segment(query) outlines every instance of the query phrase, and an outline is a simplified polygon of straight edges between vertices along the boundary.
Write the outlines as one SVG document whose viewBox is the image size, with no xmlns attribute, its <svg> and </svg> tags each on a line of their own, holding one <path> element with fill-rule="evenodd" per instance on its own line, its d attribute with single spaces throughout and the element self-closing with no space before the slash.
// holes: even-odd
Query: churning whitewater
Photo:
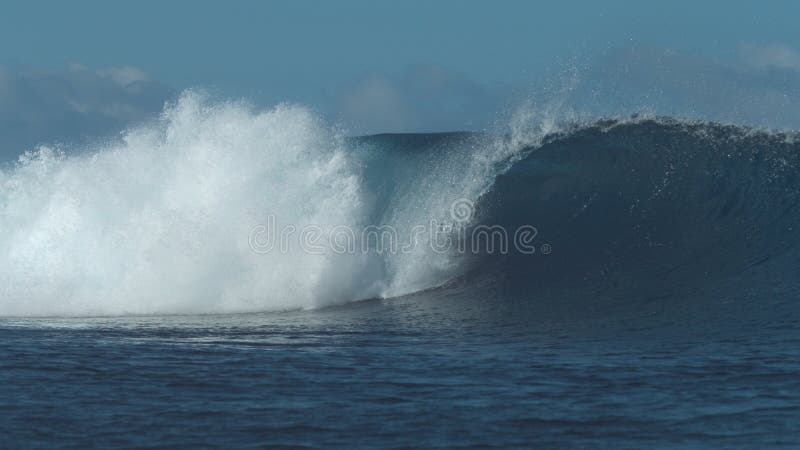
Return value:
<svg viewBox="0 0 800 450">
<path fill-rule="evenodd" d="M 403 255 L 368 253 L 313 255 L 296 248 L 285 252 L 253 252 L 248 240 L 254 226 L 274 220 L 281 226 L 313 226 L 325 231 L 344 226 L 356 229 L 372 224 L 391 225 L 403 230 L 445 215 L 455 198 L 475 200 L 490 187 L 498 162 L 507 160 L 514 150 L 506 141 L 473 142 L 463 151 L 433 155 L 406 175 L 389 194 L 378 196 L 368 185 L 368 167 L 403 155 L 379 156 L 325 124 L 306 108 L 286 104 L 260 112 L 242 102 L 210 102 L 203 94 L 187 91 L 157 121 L 126 131 L 118 141 L 68 153 L 45 145 L 22 156 L 16 164 L 0 172 L 0 316 L 100 315 L 239 312 L 307 308 L 355 300 L 401 294 L 438 285 L 457 274 L 458 264 L 448 256 L 427 252 L 424 245 Z"/>
<path fill-rule="evenodd" d="M 389 298 L 439 287 L 436 295 L 478 298 L 490 303 L 520 300 L 542 308 L 541 317 L 563 308 L 584 312 L 584 298 L 629 298 L 633 309 L 659 297 L 687 303 L 696 297 L 727 299 L 729 312 L 750 302 L 748 316 L 758 308 L 747 299 L 768 288 L 777 306 L 799 290 L 790 271 L 797 261 L 799 192 L 795 172 L 800 165 L 797 136 L 708 123 L 639 117 L 625 120 L 557 121 L 554 114 L 518 114 L 504 133 L 454 133 L 347 137 L 301 106 L 283 105 L 261 112 L 242 102 L 214 102 L 190 90 L 153 122 L 125 132 L 118 141 L 67 153 L 46 146 L 26 154 L 0 174 L 0 316 L 57 316 L 228 313 L 312 308 L 372 298 Z M 537 240 L 538 255 L 486 251 L 479 254 L 436 249 L 433 234 L 416 232 L 419 227 L 513 232 L 529 226 Z M 353 230 L 352 251 L 315 251 L 283 241 L 283 232 L 316 229 L 316 249 L 337 247 L 335 230 Z M 372 227 L 389 227 L 407 248 L 389 252 L 357 231 Z M 266 228 L 269 251 L 262 251 Z"/>
</svg>

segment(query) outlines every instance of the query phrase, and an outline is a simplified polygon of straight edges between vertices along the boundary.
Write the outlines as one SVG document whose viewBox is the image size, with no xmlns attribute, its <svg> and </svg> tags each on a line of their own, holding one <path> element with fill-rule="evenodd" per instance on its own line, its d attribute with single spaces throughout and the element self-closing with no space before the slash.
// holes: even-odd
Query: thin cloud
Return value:
<svg viewBox="0 0 800 450">
<path fill-rule="evenodd" d="M 150 81 L 150 76 L 142 70 L 131 66 L 126 66 L 122 67 L 114 67 L 96 71 L 99 76 L 109 78 L 118 84 L 123 87 L 127 87 L 133 84 L 133 83 Z"/>
<path fill-rule="evenodd" d="M 642 112 L 777 128 L 800 128 L 800 111 L 795 107 L 800 100 L 800 73 L 792 68 L 792 53 L 760 50 L 744 64 L 716 59 L 672 49 L 637 47 L 620 47 L 597 58 L 586 72 L 568 102 L 579 110 L 602 115 L 628 114 Z M 792 70 L 764 70 L 778 68 Z"/>
<path fill-rule="evenodd" d="M 161 111 L 165 101 L 175 93 L 171 88 L 156 82 L 143 70 L 131 66 L 93 70 L 83 65 L 74 63 L 62 69 L 56 70 L 17 66 L 0 66 L 0 159 L 7 161 L 41 143 L 72 143 L 117 132 L 132 123 L 143 120 Z"/>
<path fill-rule="evenodd" d="M 745 43 L 740 46 L 740 57 L 746 64 L 759 69 L 788 69 L 800 71 L 800 54 L 792 48 L 784 44 L 778 43 L 774 43 L 763 45 Z"/>
<path fill-rule="evenodd" d="M 376 72 L 367 73 L 341 90 L 333 107 L 332 117 L 357 133 L 450 131 L 455 130 L 471 130 L 483 127 L 489 122 L 498 109 L 503 92 L 477 83 L 459 73 L 435 64 L 420 64 L 409 67 L 398 75 Z"/>
</svg>

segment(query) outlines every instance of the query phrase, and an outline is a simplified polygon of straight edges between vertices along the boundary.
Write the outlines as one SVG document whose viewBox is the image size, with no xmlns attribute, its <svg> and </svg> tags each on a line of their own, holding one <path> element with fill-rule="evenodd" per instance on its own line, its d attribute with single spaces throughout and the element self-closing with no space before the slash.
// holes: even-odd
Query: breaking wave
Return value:
<svg viewBox="0 0 800 450">
<path fill-rule="evenodd" d="M 454 133 L 419 135 L 379 135 L 349 139 L 301 106 L 283 105 L 262 112 L 240 102 L 213 103 L 194 91 L 186 93 L 154 122 L 126 132 L 119 140 L 69 154 L 47 146 L 23 155 L 16 164 L 0 172 L 0 316 L 99 315 L 248 312 L 318 307 L 369 298 L 398 296 L 425 290 L 474 289 L 492 285 L 492 292 L 532 302 L 546 290 L 586 287 L 592 292 L 616 292 L 623 296 L 679 295 L 711 289 L 754 289 L 791 294 L 798 262 L 796 222 L 798 218 L 800 150 L 793 134 L 763 132 L 740 127 L 649 118 L 562 125 L 548 118 L 521 114 L 506 133 Z M 535 226 L 538 252 L 482 254 L 434 251 L 426 234 L 408 251 L 309 252 L 295 247 L 267 252 L 253 251 L 253 228 L 265 224 L 284 229 L 313 227 L 321 233 L 321 245 L 329 247 L 333 229 L 389 226 L 401 236 L 411 236 L 418 225 L 452 224 L 459 200 L 469 207 L 465 229 L 496 225 L 506 230 Z"/>
</svg>

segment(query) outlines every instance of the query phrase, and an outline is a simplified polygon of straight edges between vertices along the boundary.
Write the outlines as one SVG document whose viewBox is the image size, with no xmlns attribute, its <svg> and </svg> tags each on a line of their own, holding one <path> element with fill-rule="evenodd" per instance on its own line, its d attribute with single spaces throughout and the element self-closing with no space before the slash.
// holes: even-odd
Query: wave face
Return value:
<svg viewBox="0 0 800 450">
<path fill-rule="evenodd" d="M 470 295 L 485 300 L 548 305 L 546 298 L 639 299 L 714 297 L 720 299 L 764 295 L 780 299 L 796 294 L 797 244 L 799 146 L 793 136 L 711 124 L 649 119 L 597 122 L 563 129 L 545 118 L 521 115 L 506 135 L 459 133 L 424 135 L 381 135 L 347 139 L 302 107 L 285 105 L 261 112 L 241 103 L 212 103 L 197 93 L 187 92 L 155 122 L 129 131 L 118 141 L 69 155 L 47 147 L 24 155 L 16 165 L 0 173 L 0 316 L 220 313 L 311 308 L 376 297 L 394 297 L 425 290 L 433 297 Z M 477 208 L 460 225 L 467 233 L 485 225 L 513 231 L 525 226 L 536 226 L 536 254 L 436 251 L 424 233 L 408 251 L 382 252 L 360 234 L 354 238 L 364 251 L 314 253 L 290 244 L 259 252 L 253 245 L 254 230 L 267 223 L 272 230 L 317 228 L 322 248 L 334 246 L 334 229 L 363 230 L 373 225 L 390 226 L 400 238 L 414 236 L 415 227 L 452 223 L 458 202 Z"/>
<path fill-rule="evenodd" d="M 800 291 L 796 276 L 800 263 L 798 223 L 800 216 L 800 148 L 795 134 L 761 132 L 746 128 L 660 119 L 641 119 L 624 122 L 602 121 L 550 136 L 496 180 L 491 191 L 481 198 L 479 222 L 512 228 L 531 223 L 539 229 L 537 239 L 553 247 L 550 255 L 483 255 L 465 278 L 468 285 L 492 285 L 491 293 L 521 302 L 538 303 L 561 314 L 651 314 L 677 308 L 690 315 L 702 312 L 710 317 L 733 316 L 738 320 L 761 313 L 780 318 L 779 310 L 796 315 L 795 300 Z"/>
</svg>

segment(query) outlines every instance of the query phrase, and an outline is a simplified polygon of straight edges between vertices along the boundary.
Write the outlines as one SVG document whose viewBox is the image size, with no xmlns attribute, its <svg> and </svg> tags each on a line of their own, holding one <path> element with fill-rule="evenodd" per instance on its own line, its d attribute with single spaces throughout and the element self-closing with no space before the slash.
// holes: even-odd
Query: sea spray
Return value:
<svg viewBox="0 0 800 450">
<path fill-rule="evenodd" d="M 297 227 L 312 224 L 323 227 L 358 224 L 363 206 L 358 169 L 343 149 L 343 139 L 320 123 L 306 108 L 284 105 L 265 111 L 255 111 L 241 103 L 209 103 L 200 93 L 186 92 L 156 123 L 127 131 L 119 143 L 70 155 L 44 147 L 24 155 L 16 166 L 3 172 L 0 187 L 0 271 L 2 279 L 0 315 L 76 315 L 229 312 L 299 308 L 377 294 L 359 283 L 366 257 L 351 256 L 345 265 L 333 265 L 332 257 L 303 254 L 254 254 L 246 241 L 250 228 L 272 213 Z"/>
<path fill-rule="evenodd" d="M 260 111 L 243 102 L 213 102 L 199 92 L 187 91 L 155 121 L 126 131 L 118 141 L 67 153 L 46 146 L 24 154 L 15 166 L 0 173 L 0 316 L 22 316 L 227 313 L 311 308 L 369 298 L 397 296 L 441 285 L 459 275 L 464 266 L 458 254 L 432 250 L 430 232 L 435 226 L 469 225 L 454 214 L 454 205 L 471 208 L 491 187 L 496 176 L 558 128 L 549 114 L 517 114 L 507 133 L 420 137 L 418 145 L 393 151 L 376 137 L 365 146 L 330 127 L 309 110 L 297 105 L 282 105 Z M 297 245 L 265 252 L 253 248 L 253 232 L 268 224 L 283 231 L 294 230 L 293 240 L 309 238 L 301 231 L 316 230 L 315 245 L 331 249 L 331 233 L 344 228 L 359 233 L 367 227 L 390 227 L 399 237 L 409 239 L 421 225 L 428 230 L 402 252 L 386 252 L 376 248 L 355 252 L 312 252 Z"/>
</svg>

